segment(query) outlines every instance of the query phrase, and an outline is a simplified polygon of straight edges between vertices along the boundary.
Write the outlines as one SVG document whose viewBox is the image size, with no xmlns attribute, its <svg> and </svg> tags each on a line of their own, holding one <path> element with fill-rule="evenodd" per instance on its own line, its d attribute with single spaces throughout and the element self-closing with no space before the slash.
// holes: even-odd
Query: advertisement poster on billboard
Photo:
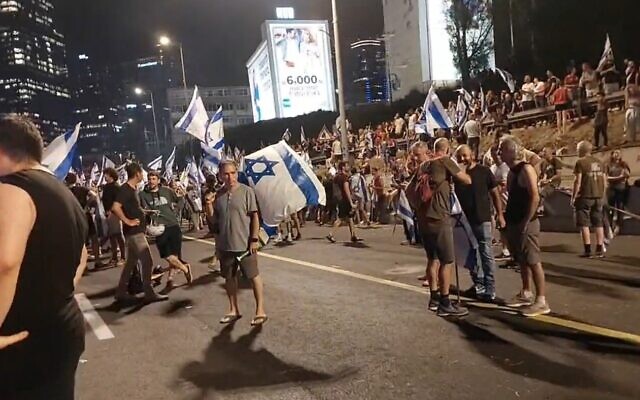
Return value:
<svg viewBox="0 0 640 400">
<path fill-rule="evenodd" d="M 251 93 L 254 122 L 272 119 L 277 117 L 274 96 L 268 48 L 266 42 L 263 42 L 254 54 L 247 64 L 248 75 Z"/>
<path fill-rule="evenodd" d="M 266 26 L 266 31 L 273 56 L 274 75 L 279 113 L 280 117 L 287 118 L 320 110 L 335 111 L 335 93 L 332 66 L 330 52 L 331 45 L 326 21 L 267 21 Z"/>
</svg>

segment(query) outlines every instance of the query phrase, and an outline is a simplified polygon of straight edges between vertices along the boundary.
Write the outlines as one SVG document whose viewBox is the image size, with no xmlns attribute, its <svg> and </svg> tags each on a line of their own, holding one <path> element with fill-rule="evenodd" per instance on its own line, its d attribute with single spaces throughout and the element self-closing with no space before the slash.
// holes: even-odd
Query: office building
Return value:
<svg viewBox="0 0 640 400">
<path fill-rule="evenodd" d="M 64 36 L 56 30 L 54 20 L 54 5 L 48 0 L 1 0 L 0 5 L 0 113 L 16 112 L 30 116 L 39 125 L 46 141 L 51 139 L 69 127 L 70 93 L 67 84 L 68 73 L 67 71 Z"/>
<path fill-rule="evenodd" d="M 360 40 L 350 44 L 351 54 L 357 66 L 353 78 L 353 89 L 351 95 L 352 99 L 351 103 L 360 104 L 365 104 L 388 103 L 390 98 L 389 94 L 388 75 L 384 42 L 379 40 Z"/>
</svg>

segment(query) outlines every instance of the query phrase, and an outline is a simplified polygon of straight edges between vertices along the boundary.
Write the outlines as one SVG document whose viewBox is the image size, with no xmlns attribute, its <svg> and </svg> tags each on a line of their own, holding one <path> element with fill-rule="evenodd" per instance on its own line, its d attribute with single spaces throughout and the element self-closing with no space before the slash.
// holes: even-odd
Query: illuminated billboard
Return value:
<svg viewBox="0 0 640 400">
<path fill-rule="evenodd" d="M 255 122 L 273 118 L 288 118 L 320 110 L 335 111 L 336 107 L 333 67 L 331 56 L 331 41 L 326 21 L 278 20 L 276 21 L 265 21 L 262 32 L 264 41 L 258 48 L 247 64 Z"/>
<path fill-rule="evenodd" d="M 277 117 L 274 93 L 272 82 L 272 77 L 268 47 L 266 42 L 263 42 L 258 48 L 247 64 L 248 75 L 251 93 L 254 122 L 272 119 Z"/>
<path fill-rule="evenodd" d="M 276 107 L 278 111 L 278 116 L 283 118 L 292 117 L 320 110 L 335 111 L 335 90 L 330 49 L 331 45 L 327 21 L 311 21 L 291 20 L 289 21 L 265 21 L 263 34 L 268 43 L 271 55 L 274 86 L 276 90 Z"/>
</svg>

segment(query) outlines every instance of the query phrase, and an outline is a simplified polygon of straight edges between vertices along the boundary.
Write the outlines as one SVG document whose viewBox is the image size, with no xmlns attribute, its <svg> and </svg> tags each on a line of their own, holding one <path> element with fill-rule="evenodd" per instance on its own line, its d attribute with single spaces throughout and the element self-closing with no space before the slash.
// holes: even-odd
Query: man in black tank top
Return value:
<svg viewBox="0 0 640 400">
<path fill-rule="evenodd" d="M 520 310 L 525 317 L 531 317 L 551 313 L 545 298 L 545 277 L 541 262 L 539 245 L 540 225 L 537 216 L 537 209 L 540 199 L 538 189 L 537 175 L 534 168 L 529 164 L 520 160 L 518 143 L 513 138 L 506 138 L 501 141 L 499 149 L 501 158 L 511 169 L 508 179 L 508 187 L 509 195 L 505 214 L 507 239 L 510 251 L 521 268 L 522 290 L 506 305 L 512 307 L 526 306 Z M 534 299 L 530 283 L 532 277 L 536 290 L 536 295 Z"/>
<path fill-rule="evenodd" d="M 40 134 L 33 123 L 17 115 L 0 116 L 0 400 L 56 399 L 65 400 L 74 399 L 75 373 L 80 356 L 84 350 L 84 319 L 74 299 L 74 289 L 85 268 L 87 255 L 85 245 L 88 228 L 84 212 L 70 191 L 41 165 L 43 146 Z"/>
</svg>

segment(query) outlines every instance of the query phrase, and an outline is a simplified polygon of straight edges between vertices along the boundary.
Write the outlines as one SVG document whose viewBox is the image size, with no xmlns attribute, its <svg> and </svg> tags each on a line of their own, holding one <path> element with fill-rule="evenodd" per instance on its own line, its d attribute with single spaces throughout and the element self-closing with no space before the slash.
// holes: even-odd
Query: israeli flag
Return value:
<svg viewBox="0 0 640 400">
<path fill-rule="evenodd" d="M 450 129 L 454 126 L 435 91 L 434 87 L 432 86 L 429 91 L 423 107 L 423 118 L 420 118 L 422 129 L 427 132 L 432 133 L 437 129 Z M 419 127 L 416 127 L 416 132 L 418 132 Z M 418 133 L 424 133 L 423 131 Z"/>
<path fill-rule="evenodd" d="M 185 114 L 178 122 L 175 127 L 187 132 L 202 142 L 207 142 L 207 132 L 209 125 L 209 118 L 204 104 L 199 94 L 198 89 L 196 85 L 191 102 Z"/>
<path fill-rule="evenodd" d="M 309 165 L 284 141 L 280 142 L 246 156 L 244 160 L 245 164 L 243 171 L 250 185 L 254 188 L 259 205 L 263 222 L 269 226 L 276 226 L 292 214 L 309 205 L 326 205 L 326 194 L 323 186 Z"/>
<path fill-rule="evenodd" d="M 98 166 L 97 163 L 94 163 L 90 173 L 89 186 L 96 184 L 99 179 L 99 175 L 100 171 Z"/>
<path fill-rule="evenodd" d="M 479 246 L 476 238 L 472 230 L 455 192 L 451 191 L 451 218 L 453 229 L 455 256 L 455 261 L 457 265 L 472 268 L 476 268 L 478 264 L 477 259 L 477 253 Z"/>
<path fill-rule="evenodd" d="M 301 126 L 300 135 L 300 142 L 301 144 L 305 144 L 306 142 L 306 138 L 303 126 Z"/>
<path fill-rule="evenodd" d="M 119 184 L 123 184 L 128 181 L 128 176 L 126 170 L 126 168 L 127 164 L 125 163 L 118 167 L 116 170 L 118 173 L 118 180 Z"/>
<path fill-rule="evenodd" d="M 188 178 L 198 186 L 202 185 L 206 180 L 206 179 L 203 173 L 199 167 L 198 169 L 198 164 L 196 163 L 194 159 L 190 159 L 188 163 Z"/>
<path fill-rule="evenodd" d="M 223 112 L 222 107 L 220 107 L 217 111 L 213 116 L 210 121 L 207 128 L 206 134 L 206 138 L 205 143 L 210 146 L 214 147 L 223 146 L 224 144 Z"/>
<path fill-rule="evenodd" d="M 400 190 L 397 206 L 397 216 L 407 223 L 407 227 L 408 227 L 410 231 L 413 231 L 414 223 L 414 214 L 412 209 L 407 198 L 404 190 Z"/>
<path fill-rule="evenodd" d="M 163 159 L 162 154 L 155 159 L 151 161 L 148 165 L 149 170 L 159 171 L 162 169 Z"/>
<path fill-rule="evenodd" d="M 79 134 L 81 124 L 79 122 L 73 130 L 59 136 L 50 143 L 44 150 L 42 162 L 42 165 L 46 167 L 55 175 L 58 180 L 63 180 L 70 171 L 76 153 Z"/>
<path fill-rule="evenodd" d="M 224 149 L 224 142 L 221 142 L 221 146 L 218 148 L 208 146 L 201 142 L 201 148 L 203 151 L 203 166 L 210 170 L 213 173 L 217 173 L 221 162 L 225 157 L 223 149 Z"/>
<path fill-rule="evenodd" d="M 176 151 L 176 147 L 174 145 L 174 148 L 172 152 L 167 159 L 165 163 L 165 170 L 164 175 L 167 180 L 171 180 L 173 177 L 173 171 L 175 160 Z"/>
<path fill-rule="evenodd" d="M 512 74 L 505 70 L 499 68 L 495 68 L 495 70 L 500 76 L 507 85 L 511 93 L 515 93 L 516 82 Z"/>
<path fill-rule="evenodd" d="M 115 163 L 105 156 L 103 156 L 102 167 L 100 171 L 100 175 L 98 181 L 97 186 L 105 185 L 105 181 L 104 170 L 108 168 L 114 168 L 116 167 Z"/>
<path fill-rule="evenodd" d="M 291 134 L 288 128 L 287 128 L 285 132 L 284 132 L 282 136 L 282 140 L 283 140 L 287 142 L 291 139 Z"/>
<path fill-rule="evenodd" d="M 606 64 L 608 62 L 612 62 L 614 61 L 614 57 L 610 39 L 608 34 L 607 32 L 606 39 L 603 53 L 602 55 L 598 65 L 598 70 L 602 70 Z"/>
</svg>

